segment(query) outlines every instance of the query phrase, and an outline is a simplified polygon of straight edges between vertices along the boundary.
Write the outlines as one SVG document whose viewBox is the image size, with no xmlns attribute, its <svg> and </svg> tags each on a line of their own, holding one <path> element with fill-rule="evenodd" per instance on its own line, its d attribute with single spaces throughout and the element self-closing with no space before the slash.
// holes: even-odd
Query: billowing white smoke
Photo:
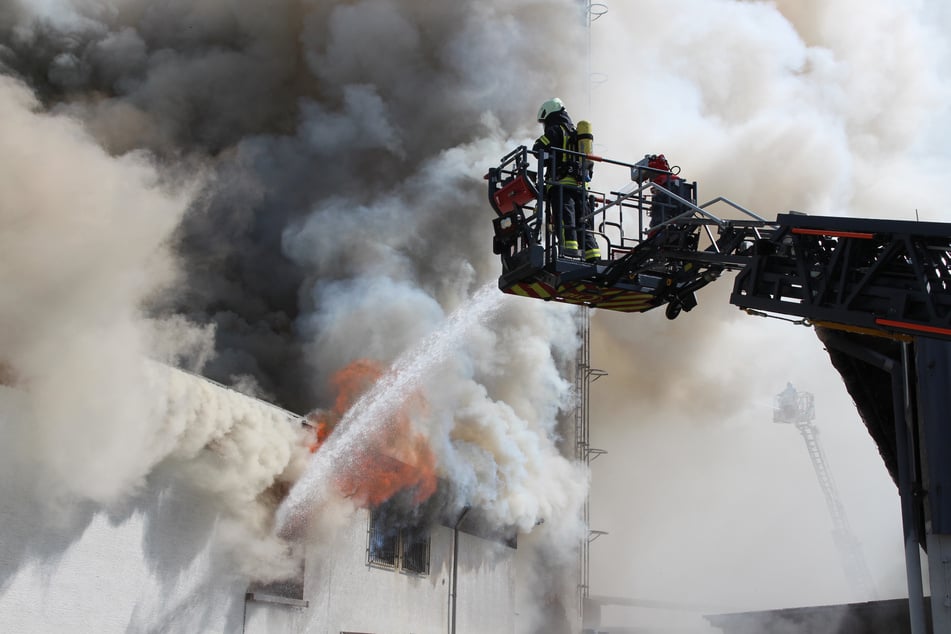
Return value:
<svg viewBox="0 0 951 634">
<path fill-rule="evenodd" d="M 928 182 L 946 168 L 947 154 L 931 143 L 935 123 L 947 118 L 948 89 L 945 72 L 948 48 L 939 25 L 948 12 L 936 3 L 923 3 L 916 9 L 885 0 L 868 4 L 845 0 L 834 2 L 687 2 L 673 15 L 659 4 L 640 7 L 612 6 L 608 17 L 594 24 L 594 64 L 609 80 L 595 89 L 595 120 L 605 133 L 597 135 L 606 155 L 623 156 L 659 151 L 684 168 L 684 176 L 699 181 L 702 194 L 727 196 L 769 216 L 791 209 L 828 214 L 913 219 L 916 206 L 923 220 L 941 218 L 940 193 L 927 186 L 908 191 L 911 182 Z M 615 102 L 625 102 L 628 115 L 623 121 L 612 115 Z M 947 134 L 943 123 L 937 132 Z"/>
<path fill-rule="evenodd" d="M 624 159 L 662 151 L 700 184 L 701 198 L 723 194 L 767 216 L 791 209 L 828 213 L 942 220 L 948 193 L 947 127 L 923 140 L 934 115 L 947 117 L 947 8 L 937 1 L 904 6 L 885 0 L 747 2 L 611 3 L 609 14 L 593 24 L 593 67 L 609 79 L 592 90 L 591 112 L 584 112 L 583 39 L 576 2 L 530 0 L 435 3 L 421 0 L 281 1 L 17 0 L 0 5 L 0 216 L 4 223 L 0 295 L 0 376 L 14 375 L 26 413 L 4 409 L 4 483 L 60 500 L 114 504 L 135 495 L 158 470 L 188 477 L 263 555 L 244 562 L 284 561 L 281 545 L 266 536 L 268 490 L 299 472 L 295 435 L 283 424 L 230 411 L 169 416 L 176 391 L 141 365 L 148 356 L 200 371 L 301 412 L 330 401 L 327 380 L 338 368 L 361 356 L 391 362 L 439 326 L 474 290 L 497 275 L 481 175 L 495 157 L 533 136 L 536 104 L 557 93 L 575 117 L 593 120 L 599 154 Z M 568 405 L 568 385 L 559 370 L 578 345 L 570 311 L 524 300 L 507 303 L 498 321 L 474 330 L 455 362 L 426 389 L 433 411 L 427 432 L 444 471 L 467 502 L 483 505 L 499 523 L 565 528 L 572 537 L 585 476 L 557 453 L 555 417 Z M 594 404 L 596 425 L 655 423 L 666 447 L 678 442 L 693 464 L 709 465 L 711 450 L 689 420 L 737 420 L 751 392 L 766 393 L 787 380 L 761 371 L 757 356 L 777 340 L 746 321 L 739 330 L 722 281 L 703 293 L 698 311 L 669 324 L 662 317 L 595 315 L 595 345 L 611 360 L 611 385 Z M 632 498 L 629 525 L 648 528 L 665 515 Z M 628 462 L 667 484 L 679 476 L 633 452 Z M 246 474 L 235 466 L 264 457 L 261 471 Z M 712 468 L 682 477 L 714 480 Z"/>
<path fill-rule="evenodd" d="M 421 1 L 237 1 L 52 0 L 44 3 L 13 2 L 0 9 L 0 97 L 6 255 L 0 356 L 29 400 L 29 413 L 5 425 L 31 474 L 68 498 L 116 505 L 147 486 L 150 473 L 172 473 L 203 493 L 256 545 L 281 563 L 284 552 L 266 533 L 269 489 L 295 477 L 300 467 L 297 434 L 268 412 L 256 419 L 217 392 L 153 375 L 141 365 L 145 356 L 184 366 L 301 412 L 330 402 L 328 378 L 343 365 L 365 356 L 389 363 L 441 324 L 470 294 L 497 275 L 482 173 L 500 154 L 535 135 L 536 104 L 555 93 L 570 99 L 578 74 L 550 56 L 554 45 L 576 51 L 583 32 L 577 2 L 528 0 L 437 4 Z M 572 360 L 578 342 L 570 309 L 511 301 L 498 321 L 476 329 L 449 369 L 424 390 L 434 409 L 427 431 L 445 475 L 457 483 L 458 504 L 479 504 L 497 523 L 529 530 L 541 519 L 552 538 L 575 544 L 586 475 L 560 454 L 556 418 L 570 406 L 570 384 L 559 372 Z"/>
<path fill-rule="evenodd" d="M 159 464 L 176 465 L 175 478 L 205 495 L 224 517 L 220 529 L 227 544 L 254 544 L 240 563 L 265 575 L 286 575 L 290 571 L 287 548 L 269 536 L 273 503 L 259 497 L 281 477 L 294 478 L 295 459 L 303 454 L 299 428 L 281 412 L 162 365 L 143 362 L 149 356 L 169 361 L 184 353 L 199 362 L 214 333 L 179 318 L 146 319 L 143 300 L 180 281 L 167 244 L 188 203 L 189 190 L 168 185 L 145 154 L 109 157 L 73 119 L 39 113 L 38 105 L 24 85 L 0 75 L 0 180 L 5 192 L 0 208 L 4 226 L 0 346 L 7 400 L 3 413 L 3 496 L 11 501 L 32 499 L 37 524 L 69 525 L 73 514 L 87 508 L 86 502 L 119 508 L 148 486 L 147 477 Z"/>
<path fill-rule="evenodd" d="M 634 8 L 618 2 L 592 28 L 593 67 L 608 79 L 593 88 L 595 139 L 603 156 L 632 159 L 660 151 L 683 170 L 681 176 L 697 182 L 701 202 L 723 195 L 770 219 L 789 210 L 825 215 L 946 221 L 950 161 L 945 140 L 951 129 L 948 71 L 949 49 L 942 28 L 950 17 L 941 2 L 920 2 L 914 9 L 889 1 L 789 2 L 688 1 L 672 11 L 656 2 Z M 769 342 L 727 299 L 732 279 L 728 276 L 701 292 L 698 311 L 672 323 L 652 314 L 640 321 L 599 311 L 593 332 L 616 357 L 651 360 L 649 364 L 623 364 L 634 379 L 621 381 L 641 411 L 677 410 L 688 416 L 733 413 L 762 373 L 757 363 L 723 364 L 738 349 L 755 358 Z M 605 188 L 616 184 L 599 170 L 594 185 Z M 738 339 L 723 337 L 722 324 L 736 329 Z M 604 404 L 606 410 L 627 411 L 629 406 Z M 615 104 L 624 104 L 625 116 L 617 117 Z"/>
<path fill-rule="evenodd" d="M 153 353 L 149 341 L 150 328 L 140 311 L 142 299 L 173 282 L 174 267 L 166 245 L 188 202 L 184 194 L 167 193 L 145 155 L 111 158 L 73 120 L 36 113 L 39 105 L 22 84 L 0 75 L 0 183 L 5 191 L 0 207 L 4 230 L 1 240 L 4 254 L 0 340 L 0 356 L 12 380 L 29 394 L 30 421 L 7 421 L 10 458 L 34 464 L 42 484 L 56 496 L 66 492 L 103 502 L 112 501 L 140 484 L 157 459 L 150 455 L 160 417 L 153 415 L 163 396 L 153 396 L 140 364 L 144 355 Z"/>
<path fill-rule="evenodd" d="M 888 0 L 743 2 L 686 1 L 677 4 L 609 2 L 609 12 L 592 26 L 593 69 L 608 79 L 593 88 L 592 113 L 598 154 L 630 160 L 661 151 L 698 185 L 701 201 L 724 195 L 770 219 L 791 209 L 821 215 L 948 221 L 951 159 L 947 150 L 951 123 L 948 32 L 951 16 L 945 2 L 896 3 Z M 795 514 L 781 504 L 740 504 L 741 500 L 769 500 L 780 487 L 779 466 L 757 467 L 752 457 L 766 454 L 768 448 L 755 442 L 750 428 L 769 420 L 769 398 L 791 380 L 816 393 L 830 441 L 848 424 L 864 435 L 860 421 L 840 421 L 828 408 L 844 391 L 814 336 L 807 329 L 750 318 L 729 305 L 730 275 L 699 293 L 700 307 L 672 322 L 653 314 L 633 318 L 600 311 L 593 318 L 594 365 L 610 373 L 593 388 L 592 427 L 596 446 L 627 448 L 597 461 L 593 476 L 595 526 L 613 534 L 592 548 L 605 592 L 650 598 L 706 596 L 732 606 L 753 607 L 863 600 L 825 578 L 822 585 L 794 575 L 761 587 L 755 580 L 768 564 L 742 571 L 733 566 L 750 552 L 772 551 L 774 534 L 744 539 L 737 537 L 737 523 L 787 526 Z M 864 532 L 869 562 L 897 562 L 895 579 L 876 579 L 888 597 L 903 591 L 900 539 L 882 535 L 875 543 L 894 544 L 894 555 L 872 551 L 878 520 L 855 517 L 852 525 Z M 834 471 L 888 481 L 879 459 L 869 466 L 856 454 L 853 463 L 830 456 Z M 793 436 L 786 451 L 807 463 L 798 438 Z M 812 474 L 808 469 L 796 495 L 813 494 Z M 650 478 L 667 486 L 629 488 L 629 481 Z M 599 166 L 594 186 L 617 186 Z M 612 536 L 633 526 L 641 538 L 627 541 Z M 615 565 L 618 561 L 640 561 L 640 567 Z M 687 548 L 701 530 L 705 540 Z M 795 544 L 782 549 L 795 559 Z M 817 516 L 821 532 L 829 518 Z M 879 514 L 894 518 L 891 505 Z M 802 549 L 803 560 L 816 554 Z"/>
<path fill-rule="evenodd" d="M 304 449 L 309 438 L 302 429 L 299 418 L 268 404 L 241 396 L 223 387 L 194 376 L 159 365 L 149 365 L 150 382 L 154 392 L 166 398 L 165 408 L 156 417 L 163 422 L 157 435 L 164 445 L 157 448 L 168 470 L 200 494 L 209 496 L 209 504 L 222 515 L 223 545 L 242 553 L 238 560 L 241 572 L 255 579 L 285 578 L 297 572 L 298 561 L 289 545 L 273 535 L 273 515 L 276 504 L 283 495 L 282 487 L 290 486 L 299 476 L 306 464 L 307 453 Z"/>
</svg>

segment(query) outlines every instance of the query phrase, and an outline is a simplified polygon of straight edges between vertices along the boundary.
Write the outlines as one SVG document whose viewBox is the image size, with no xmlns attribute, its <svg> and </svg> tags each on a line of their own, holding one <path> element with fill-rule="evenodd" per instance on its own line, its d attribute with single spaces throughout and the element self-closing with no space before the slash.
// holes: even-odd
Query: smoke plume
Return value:
<svg viewBox="0 0 951 634">
<path fill-rule="evenodd" d="M 662 151 L 700 186 L 701 199 L 724 195 L 769 218 L 787 211 L 942 221 L 948 166 L 947 9 L 937 3 L 745 1 L 615 4 L 592 27 L 592 68 L 608 78 L 586 97 L 585 36 L 579 2 L 530 0 L 435 3 L 418 0 L 171 0 L 13 0 L 0 6 L 0 217 L 4 222 L 0 294 L 0 380 L 4 383 L 3 502 L 43 498 L 36 521 L 59 531 L 64 549 L 98 507 L 129 514 L 151 486 L 187 488 L 228 521 L 242 568 L 273 559 L 277 576 L 290 564 L 286 547 L 269 533 L 277 501 L 305 470 L 308 438 L 268 409 L 248 414 L 236 400 L 142 361 L 145 357 L 193 371 L 298 413 L 332 407 L 334 374 L 360 358 L 388 367 L 447 322 L 451 314 L 497 274 L 482 175 L 497 157 L 536 135 L 535 107 L 554 94 L 564 98 L 573 117 L 593 120 L 598 154 L 626 160 Z M 748 475 L 772 468 L 745 421 L 762 414 L 758 403 L 793 378 L 817 376 L 820 357 L 798 354 L 815 340 L 751 321 L 727 305 L 725 280 L 700 293 L 700 307 L 670 324 L 659 315 L 594 315 L 594 363 L 612 373 L 593 393 L 593 437 L 618 447 L 600 478 L 605 496 L 624 482 L 621 523 L 643 564 L 616 571 L 610 595 L 709 591 L 728 604 L 781 601 L 786 586 L 765 597 L 745 597 L 749 584 L 683 573 L 682 553 L 658 546 L 657 534 L 672 534 L 671 508 L 692 510 L 680 523 L 719 538 L 737 533 L 735 518 L 754 512 L 736 500 L 776 498 L 775 487 Z M 497 523 L 532 531 L 548 544 L 575 544 L 587 475 L 563 456 L 558 417 L 572 406 L 567 367 L 579 346 L 572 309 L 524 300 L 505 301 L 494 319 L 469 330 L 464 344 L 422 391 L 430 411 L 417 422 L 435 455 L 440 476 L 454 483 L 452 504 L 481 505 Z M 29 539 L 7 543 L 4 561 L 26 561 Z M 723 541 L 691 562 L 724 573 L 710 552 L 731 552 Z M 600 168 L 595 183 L 605 189 L 625 182 Z M 794 517 L 802 493 L 781 496 Z M 773 371 L 761 370 L 771 357 L 791 360 Z M 767 566 L 783 553 L 763 548 Z M 836 595 L 830 581 L 814 593 Z M 809 584 L 806 571 L 788 577 Z"/>
<path fill-rule="evenodd" d="M 633 598 L 723 604 L 724 610 L 823 604 L 899 596 L 905 592 L 897 495 L 839 379 L 812 330 L 773 320 L 754 319 L 729 306 L 730 274 L 699 293 L 699 307 L 671 322 L 654 313 L 633 317 L 600 311 L 593 316 L 593 365 L 610 373 L 592 387 L 592 442 L 611 451 L 592 466 L 592 527 L 610 533 L 592 545 L 593 591 Z M 840 2 L 685 2 L 673 10 L 662 3 L 608 3 L 608 13 L 592 24 L 592 68 L 604 80 L 591 88 L 596 154 L 634 159 L 660 151 L 682 168 L 681 177 L 697 181 L 701 202 L 723 195 L 769 219 L 790 209 L 820 215 L 947 221 L 949 129 L 948 10 L 942 3 Z M 801 440 L 793 430 L 771 424 L 771 399 L 790 380 L 799 388 L 816 393 L 817 419 L 827 455 L 882 595 L 860 597 L 839 570 L 821 494 Z M 605 189 L 615 184 L 607 168 L 599 167 L 593 184 Z M 628 483 L 648 480 L 663 484 L 632 488 Z"/>
<path fill-rule="evenodd" d="M 286 570 L 287 547 L 272 538 L 273 510 L 308 461 L 307 439 L 283 413 L 242 405 L 228 393 L 144 362 L 148 358 L 196 372 L 297 413 L 332 406 L 334 373 L 361 358 L 388 366 L 437 328 L 497 273 L 482 174 L 499 155 L 535 136 L 534 108 L 546 98 L 580 92 L 577 71 L 564 73 L 550 57 L 552 41 L 574 51 L 583 41 L 583 21 L 576 1 L 469 2 L 441 4 L 419 1 L 241 1 L 51 0 L 36 3 L 15 0 L 0 8 L 0 135 L 5 257 L 0 360 L 23 405 L 5 417 L 5 456 L 24 468 L 17 486 L 53 490 L 58 514 L 104 505 L 120 515 L 157 483 L 193 491 L 235 527 L 227 531 L 242 570 L 278 561 L 263 577 Z M 431 409 L 420 425 L 434 452 L 440 477 L 454 481 L 452 505 L 479 505 L 500 525 L 530 531 L 541 519 L 553 526 L 550 541 L 573 546 L 580 534 L 577 519 L 586 488 L 585 473 L 563 456 L 557 418 L 572 405 L 565 372 L 579 343 L 571 309 L 506 301 L 496 320 L 471 329 L 458 353 L 422 391 Z"/>
</svg>

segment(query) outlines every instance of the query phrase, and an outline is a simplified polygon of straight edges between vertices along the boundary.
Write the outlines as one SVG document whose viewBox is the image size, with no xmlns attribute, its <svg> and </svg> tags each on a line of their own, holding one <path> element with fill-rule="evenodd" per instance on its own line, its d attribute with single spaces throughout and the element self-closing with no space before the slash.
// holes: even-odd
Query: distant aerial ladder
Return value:
<svg viewBox="0 0 951 634">
<path fill-rule="evenodd" d="M 852 584 L 860 591 L 865 601 L 876 597 L 876 590 L 859 542 L 853 534 L 819 440 L 819 431 L 814 423 L 815 413 L 813 393 L 799 392 L 789 382 L 786 388 L 776 396 L 773 413 L 773 422 L 795 425 L 802 435 L 833 524 L 833 538 L 841 559 L 842 566 L 848 580 Z"/>
</svg>

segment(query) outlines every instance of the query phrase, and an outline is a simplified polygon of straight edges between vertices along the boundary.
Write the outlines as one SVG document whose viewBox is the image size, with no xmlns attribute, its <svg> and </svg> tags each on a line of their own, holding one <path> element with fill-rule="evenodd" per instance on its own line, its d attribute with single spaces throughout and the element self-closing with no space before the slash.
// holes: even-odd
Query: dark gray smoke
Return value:
<svg viewBox="0 0 951 634">
<path fill-rule="evenodd" d="M 9 241 L 0 306 L 2 374 L 25 401 L 10 417 L 11 446 L 26 447 L 25 464 L 62 497 L 116 505 L 176 472 L 235 517 L 239 542 L 258 544 L 256 562 L 279 555 L 266 530 L 271 488 L 291 482 L 301 469 L 303 443 L 290 432 L 269 433 L 255 413 L 226 398 L 209 397 L 190 380 L 141 367 L 145 356 L 196 371 L 299 413 L 331 403 L 328 377 L 355 358 L 391 362 L 446 320 L 447 315 L 498 273 L 482 176 L 497 156 L 536 135 L 536 105 L 556 93 L 568 100 L 580 91 L 580 68 L 552 54 L 555 49 L 580 50 L 584 26 L 578 2 L 271 1 L 15 0 L 0 6 L 0 162 L 5 194 L 0 209 Z M 442 476 L 457 478 L 458 504 L 473 499 L 492 508 L 498 523 L 528 527 L 544 517 L 565 519 L 542 531 L 574 543 L 586 476 L 558 453 L 557 415 L 570 406 L 570 386 L 562 374 L 578 342 L 571 310 L 518 301 L 506 304 L 496 322 L 476 329 L 433 390 L 434 419 L 419 422 L 437 452 Z M 262 470 L 242 482 L 238 464 L 257 460 Z M 242 501 L 256 501 L 248 517 L 238 512 Z"/>
<path fill-rule="evenodd" d="M 241 375 L 254 377 L 262 392 L 295 409 L 307 409 L 322 395 L 322 376 L 312 376 L 297 326 L 301 317 L 347 298 L 349 281 L 369 275 L 410 285 L 450 305 L 493 269 L 485 250 L 487 227 L 479 179 L 489 147 L 473 148 L 473 143 L 501 139 L 530 122 L 536 99 L 559 87 L 546 72 L 544 37 L 578 37 L 534 3 L 503 6 L 469 2 L 435 9 L 427 3 L 385 2 L 332 3 L 144 2 L 73 2 L 44 13 L 10 7 L 3 22 L 4 61 L 9 73 L 29 85 L 47 109 L 77 118 L 112 155 L 148 149 L 167 175 L 199 171 L 206 177 L 173 240 L 188 284 L 153 307 L 158 314 L 185 314 L 195 322 L 215 324 L 217 354 L 205 371 L 226 383 Z M 519 100 L 510 98 L 511 81 L 520 84 Z M 519 19 L 535 13 L 543 20 L 537 24 Z"/>
</svg>

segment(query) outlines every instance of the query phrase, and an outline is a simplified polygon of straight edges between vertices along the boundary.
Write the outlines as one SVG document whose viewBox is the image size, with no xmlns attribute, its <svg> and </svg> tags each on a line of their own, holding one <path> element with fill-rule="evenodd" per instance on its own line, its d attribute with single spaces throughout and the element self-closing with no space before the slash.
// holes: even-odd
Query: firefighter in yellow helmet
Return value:
<svg viewBox="0 0 951 634">
<path fill-rule="evenodd" d="M 565 153 L 558 150 L 579 151 L 577 131 L 561 100 L 556 97 L 543 102 L 538 112 L 537 119 L 544 127 L 544 133 L 534 142 L 533 151 L 537 153 L 543 151 L 548 153 L 546 164 L 546 199 L 550 214 L 558 214 L 561 220 L 561 232 L 560 238 L 563 255 L 570 257 L 583 257 L 588 261 L 600 260 L 600 251 L 594 236 L 583 229 L 588 200 L 583 184 L 591 179 L 591 162 L 584 161 L 581 156 Z M 579 236 L 583 242 L 579 246 Z"/>
</svg>

